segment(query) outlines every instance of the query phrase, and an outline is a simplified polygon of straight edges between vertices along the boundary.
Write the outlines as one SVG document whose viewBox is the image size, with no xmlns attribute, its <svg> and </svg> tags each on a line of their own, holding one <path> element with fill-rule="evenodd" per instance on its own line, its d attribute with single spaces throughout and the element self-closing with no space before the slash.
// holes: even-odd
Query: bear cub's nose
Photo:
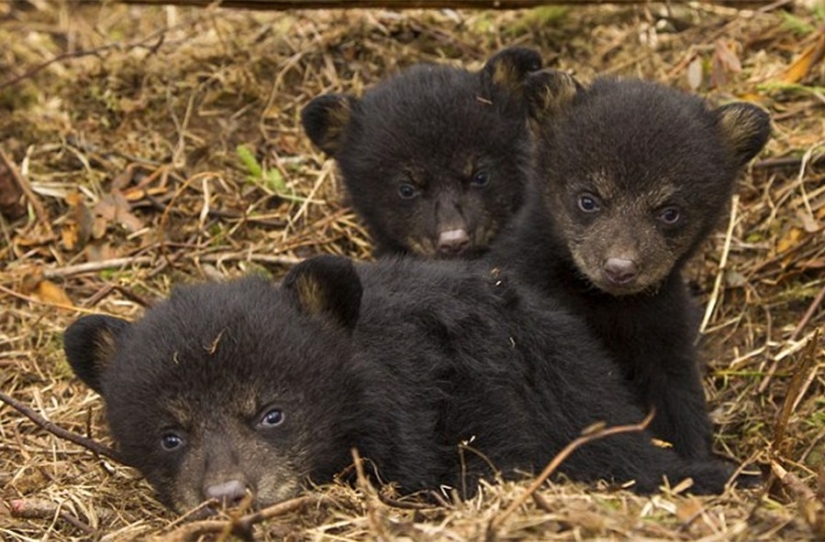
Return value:
<svg viewBox="0 0 825 542">
<path fill-rule="evenodd" d="M 604 265 L 604 271 L 608 279 L 615 284 L 625 284 L 635 279 L 638 273 L 638 269 L 634 261 L 621 258 L 609 258 Z"/>
<path fill-rule="evenodd" d="M 220 501 L 226 507 L 234 507 L 240 504 L 246 495 L 247 488 L 245 484 L 239 480 L 231 480 L 226 482 L 209 486 L 205 490 L 206 498 L 213 499 Z"/>
</svg>

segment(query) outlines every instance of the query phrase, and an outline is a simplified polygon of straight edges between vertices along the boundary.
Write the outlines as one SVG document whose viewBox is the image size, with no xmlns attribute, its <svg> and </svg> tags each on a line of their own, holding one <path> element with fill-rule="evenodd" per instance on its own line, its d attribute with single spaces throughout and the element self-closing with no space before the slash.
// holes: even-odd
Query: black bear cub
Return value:
<svg viewBox="0 0 825 542">
<path fill-rule="evenodd" d="M 659 438 L 671 443 L 680 455 L 690 458 L 706 458 L 710 453 L 711 430 L 694 344 L 697 334 L 695 312 L 679 273 L 686 262 L 712 230 L 729 203 L 738 171 L 765 145 L 770 129 L 768 114 L 748 103 L 734 103 L 712 109 L 702 99 L 649 82 L 603 78 L 584 88 L 567 75 L 549 70 L 532 74 L 525 84 L 531 123 L 538 136 L 536 196 L 517 219 L 511 232 L 501 238 L 494 257 L 505 267 L 515 267 L 527 282 L 541 287 L 573 313 L 583 317 L 621 367 L 642 409 L 657 408 L 651 431 Z"/>
<path fill-rule="evenodd" d="M 541 67 L 541 57 L 530 49 L 510 48 L 491 58 L 478 74 L 454 67 L 419 64 L 375 86 L 360 99 L 349 95 L 331 94 L 314 98 L 301 113 L 304 129 L 313 143 L 336 160 L 352 205 L 373 236 L 377 254 L 410 254 L 427 258 L 472 257 L 485 251 L 490 242 L 521 206 L 527 177 L 523 168 L 531 148 L 520 86 L 526 74 Z"/>
<path fill-rule="evenodd" d="M 325 255 L 297 265 L 279 287 L 261 277 L 179 288 L 136 323 L 105 316 L 83 316 L 66 330 L 65 351 L 76 374 L 105 399 L 109 428 L 125 460 L 145 474 L 162 501 L 182 512 L 212 498 L 232 506 L 250 494 L 258 507 L 291 497 L 309 480 L 328 482 L 350 465 L 353 447 L 375 467 L 366 470 L 408 492 L 451 485 L 466 495 L 474 493 L 479 476 L 492 476 L 491 465 L 509 477 L 543 468 L 565 445 L 593 423 L 638 423 L 643 416 L 582 324 L 501 278 L 468 269 L 465 262 L 444 262 L 448 267 L 425 261 L 389 259 L 357 268 L 347 259 Z M 665 475 L 673 483 L 692 476 L 696 493 L 722 492 L 730 469 L 715 461 L 688 461 L 652 443 L 649 433 L 615 435 L 584 446 L 563 463 L 562 471 L 573 480 L 633 482 L 636 492 L 655 492 Z"/>
</svg>

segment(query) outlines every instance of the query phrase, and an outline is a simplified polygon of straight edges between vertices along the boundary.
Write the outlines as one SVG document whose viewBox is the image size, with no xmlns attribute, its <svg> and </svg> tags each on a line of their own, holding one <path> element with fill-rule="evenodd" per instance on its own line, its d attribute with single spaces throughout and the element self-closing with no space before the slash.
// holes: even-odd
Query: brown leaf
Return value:
<svg viewBox="0 0 825 542">
<path fill-rule="evenodd" d="M 800 240 L 802 238 L 803 230 L 792 226 L 786 233 L 777 243 L 776 249 L 778 253 L 782 253 L 794 247 Z"/>
<path fill-rule="evenodd" d="M 701 87 L 703 80 L 703 61 L 700 56 L 696 56 L 690 63 L 687 70 L 687 77 L 690 88 L 695 91 Z"/>
<path fill-rule="evenodd" d="M 82 247 L 86 245 L 93 234 L 94 218 L 85 203 L 82 195 L 78 193 L 72 193 L 67 195 L 64 199 L 70 207 L 69 218 L 62 228 L 61 234 L 63 243 L 66 249 L 71 251 Z"/>
<path fill-rule="evenodd" d="M 710 84 L 713 86 L 723 86 L 728 82 L 728 73 L 737 73 L 741 71 L 741 63 L 736 55 L 727 45 L 724 40 L 721 39 L 716 41 L 712 62 L 712 70 Z"/>
<path fill-rule="evenodd" d="M 95 214 L 104 219 L 108 223 L 118 223 L 130 232 L 133 232 L 143 228 L 143 222 L 131 213 L 129 202 L 119 190 L 113 190 L 111 193 L 104 196 L 95 208 Z M 102 233 L 99 229 L 100 225 L 95 223 L 95 229 L 94 233 L 96 238 Z"/>
<path fill-rule="evenodd" d="M 86 259 L 90 262 L 102 261 L 116 258 L 121 256 L 117 251 L 112 248 L 110 244 L 106 243 L 94 242 L 85 246 L 84 252 L 86 255 Z"/>
<path fill-rule="evenodd" d="M 821 31 L 819 37 L 798 56 L 785 71 L 782 75 L 781 81 L 785 83 L 797 83 L 807 76 L 813 66 L 825 56 L 825 31 Z"/>
<path fill-rule="evenodd" d="M 691 521 L 700 514 L 704 510 L 702 502 L 694 497 L 689 497 L 678 504 L 675 513 L 680 522 L 685 523 Z"/>
<path fill-rule="evenodd" d="M 40 282 L 35 291 L 36 296 L 43 301 L 54 304 L 68 306 L 70 307 L 74 305 L 71 300 L 62 288 L 49 280 L 44 280 Z"/>
</svg>

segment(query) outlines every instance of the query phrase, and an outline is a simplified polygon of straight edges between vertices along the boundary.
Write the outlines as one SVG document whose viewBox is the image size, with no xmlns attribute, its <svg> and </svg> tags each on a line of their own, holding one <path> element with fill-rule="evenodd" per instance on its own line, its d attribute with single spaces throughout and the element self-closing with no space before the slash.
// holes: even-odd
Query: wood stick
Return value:
<svg viewBox="0 0 825 542">
<path fill-rule="evenodd" d="M 542 472 L 523 494 L 513 501 L 507 509 L 491 521 L 490 527 L 495 530 L 502 525 L 507 518 L 511 515 L 533 495 L 571 454 L 580 447 L 592 441 L 616 434 L 631 432 L 639 432 L 645 430 L 652 420 L 655 414 L 655 410 L 651 410 L 649 414 L 640 423 L 604 428 L 581 436 L 572 441 L 554 457 Z"/>
<path fill-rule="evenodd" d="M 94 452 L 95 453 L 109 458 L 121 464 L 126 464 L 123 460 L 118 452 L 87 438 L 67 430 L 42 417 L 30 408 L 9 396 L 4 393 L 0 392 L 0 401 L 7 404 L 19 412 L 27 417 L 37 425 L 44 429 L 48 432 L 60 438 L 74 443 Z"/>
</svg>

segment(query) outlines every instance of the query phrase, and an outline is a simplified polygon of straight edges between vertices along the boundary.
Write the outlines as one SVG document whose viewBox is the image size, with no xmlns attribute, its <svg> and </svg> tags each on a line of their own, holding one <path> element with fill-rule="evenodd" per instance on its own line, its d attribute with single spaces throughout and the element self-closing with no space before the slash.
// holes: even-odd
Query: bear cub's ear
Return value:
<svg viewBox="0 0 825 542">
<path fill-rule="evenodd" d="M 714 112 L 717 119 L 717 124 L 725 144 L 732 153 L 737 167 L 743 166 L 759 153 L 766 143 L 770 134 L 770 118 L 767 112 L 752 104 L 744 102 L 737 102 L 717 108 Z"/>
<path fill-rule="evenodd" d="M 327 94 L 315 98 L 305 106 L 301 113 L 301 121 L 307 135 L 316 146 L 329 155 L 334 156 L 342 144 L 344 132 L 351 119 L 352 111 L 358 100 L 352 96 L 341 94 Z"/>
<path fill-rule="evenodd" d="M 362 292 L 362 284 L 353 264 L 349 259 L 339 256 L 323 255 L 308 259 L 293 267 L 283 280 L 282 289 L 298 310 L 310 316 L 315 317 L 351 332 L 355 327 L 359 317 Z"/>
<path fill-rule="evenodd" d="M 517 94 L 521 93 L 526 78 L 530 73 L 540 70 L 542 66 L 542 60 L 539 53 L 531 49 L 520 47 L 512 47 L 501 51 L 489 59 L 481 70 L 481 77 L 485 83 L 500 87 Z"/>
<path fill-rule="evenodd" d="M 548 69 L 530 74 L 525 83 L 525 97 L 527 101 L 529 114 L 532 119 L 539 122 L 557 115 L 572 103 L 577 94 L 585 89 L 577 80 L 567 73 L 555 70 Z"/>
<path fill-rule="evenodd" d="M 111 365 L 117 350 L 117 337 L 131 325 L 128 321 L 110 316 L 98 315 L 91 315 L 79 318 L 68 327 L 64 334 L 64 350 L 68 360 L 75 374 L 88 386 L 99 394 L 103 395 L 102 386 L 102 377 Z"/>
</svg>

